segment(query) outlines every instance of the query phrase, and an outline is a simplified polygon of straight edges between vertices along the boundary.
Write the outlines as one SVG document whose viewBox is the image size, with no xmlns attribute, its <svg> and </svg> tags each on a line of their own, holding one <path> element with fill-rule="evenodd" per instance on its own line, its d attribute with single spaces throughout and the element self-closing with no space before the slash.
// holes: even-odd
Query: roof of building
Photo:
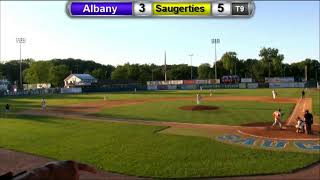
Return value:
<svg viewBox="0 0 320 180">
<path fill-rule="evenodd" d="M 70 78 L 70 77 L 75 76 L 82 80 L 96 80 L 96 78 L 95 78 L 89 74 L 71 74 L 66 78 L 64 79 L 66 80 Z"/>
</svg>

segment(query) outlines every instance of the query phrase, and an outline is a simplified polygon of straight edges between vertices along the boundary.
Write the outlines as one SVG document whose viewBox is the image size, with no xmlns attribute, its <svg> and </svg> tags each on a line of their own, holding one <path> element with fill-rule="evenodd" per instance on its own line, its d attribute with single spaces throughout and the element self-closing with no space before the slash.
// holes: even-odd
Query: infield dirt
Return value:
<svg viewBox="0 0 320 180">
<path fill-rule="evenodd" d="M 319 124 L 314 124 L 313 133 L 312 135 L 299 134 L 295 132 L 294 125 L 295 125 L 297 116 L 303 117 L 304 110 L 308 109 L 312 109 L 312 99 L 310 98 L 301 99 L 295 98 L 284 98 L 280 97 L 275 100 L 270 97 L 240 96 L 230 96 L 226 97 L 204 97 L 204 101 L 248 101 L 272 103 L 296 103 L 295 108 L 287 120 L 282 123 L 285 125 L 286 130 L 280 130 L 278 127 L 270 128 L 273 122 L 270 114 L 270 123 L 259 123 L 245 124 L 241 126 L 216 125 L 214 124 L 199 124 L 189 123 L 148 121 L 144 120 L 136 120 L 112 118 L 98 117 L 92 114 L 100 111 L 103 109 L 122 106 L 127 106 L 149 102 L 160 102 L 184 100 L 188 100 L 192 101 L 196 99 L 189 97 L 157 98 L 136 99 L 128 100 L 110 100 L 75 104 L 59 107 L 53 107 L 43 111 L 40 109 L 32 109 L 20 112 L 18 114 L 37 115 L 63 117 L 76 119 L 95 120 L 104 120 L 134 124 L 165 126 L 179 128 L 191 128 L 200 129 L 204 128 L 217 129 L 221 131 L 238 133 L 243 135 L 264 138 L 278 139 L 295 140 L 320 140 L 320 129 Z M 187 108 L 192 109 L 192 106 Z"/>
</svg>

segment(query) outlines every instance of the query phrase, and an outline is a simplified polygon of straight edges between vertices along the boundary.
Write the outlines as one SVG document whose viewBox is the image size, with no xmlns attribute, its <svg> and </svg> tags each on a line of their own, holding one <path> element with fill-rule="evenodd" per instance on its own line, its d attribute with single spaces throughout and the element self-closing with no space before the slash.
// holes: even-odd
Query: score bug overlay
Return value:
<svg viewBox="0 0 320 180">
<path fill-rule="evenodd" d="M 135 17 L 139 18 L 144 17 L 205 17 L 209 18 L 226 17 L 242 17 L 247 18 L 253 16 L 255 8 L 253 1 L 249 0 L 225 1 L 215 1 L 211 0 L 203 1 L 196 0 L 172 1 L 163 1 L 159 0 L 149 1 L 145 0 L 129 1 L 71 1 L 67 3 L 67 11 L 70 17 Z"/>
</svg>

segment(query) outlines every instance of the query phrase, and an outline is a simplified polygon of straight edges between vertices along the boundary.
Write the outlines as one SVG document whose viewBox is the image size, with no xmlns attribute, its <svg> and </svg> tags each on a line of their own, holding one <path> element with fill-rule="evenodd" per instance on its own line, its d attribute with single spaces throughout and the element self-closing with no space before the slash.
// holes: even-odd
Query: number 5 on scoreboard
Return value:
<svg viewBox="0 0 320 180">
<path fill-rule="evenodd" d="M 152 9 L 152 6 L 150 2 L 146 2 L 140 1 L 142 2 L 137 1 L 139 2 L 134 2 L 134 8 L 133 12 L 134 10 L 133 14 L 136 16 L 151 16 L 152 11 L 151 7 Z"/>
<path fill-rule="evenodd" d="M 212 3 L 212 15 L 215 16 L 230 16 L 231 14 L 231 4 L 228 2 L 216 2 Z"/>
</svg>

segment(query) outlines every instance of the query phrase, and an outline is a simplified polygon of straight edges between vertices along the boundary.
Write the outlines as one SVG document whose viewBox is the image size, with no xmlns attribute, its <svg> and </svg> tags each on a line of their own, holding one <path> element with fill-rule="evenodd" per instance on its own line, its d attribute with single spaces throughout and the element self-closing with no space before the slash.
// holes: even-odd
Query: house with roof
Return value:
<svg viewBox="0 0 320 180">
<path fill-rule="evenodd" d="M 66 78 L 64 80 L 64 87 L 67 88 L 77 87 L 90 86 L 95 83 L 97 83 L 97 79 L 92 76 L 89 74 L 71 74 Z"/>
</svg>

